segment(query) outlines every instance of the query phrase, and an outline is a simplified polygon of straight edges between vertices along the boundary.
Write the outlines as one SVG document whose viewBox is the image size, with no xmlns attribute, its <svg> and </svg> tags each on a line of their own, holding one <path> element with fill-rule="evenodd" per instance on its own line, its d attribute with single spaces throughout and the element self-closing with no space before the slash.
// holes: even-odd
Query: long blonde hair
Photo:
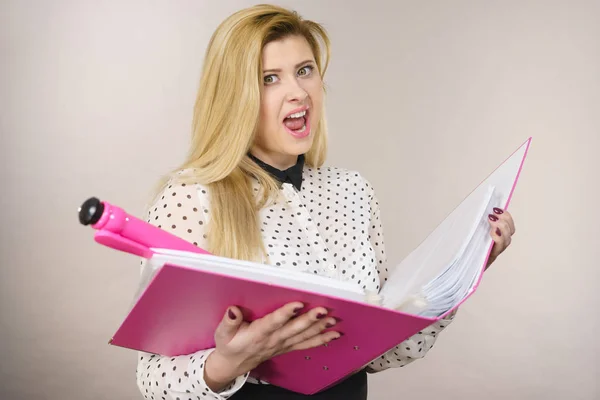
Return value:
<svg viewBox="0 0 600 400">
<path fill-rule="evenodd" d="M 194 109 L 192 138 L 189 151 L 184 163 L 164 179 L 174 178 L 181 182 L 197 182 L 207 186 L 210 194 L 210 216 L 207 235 L 208 251 L 221 256 L 247 260 L 259 260 L 266 255 L 261 235 L 258 214 L 261 208 L 277 197 L 279 185 L 272 177 L 247 156 L 253 144 L 259 120 L 262 88 L 262 50 L 267 43 L 292 35 L 304 36 L 311 48 L 318 68 L 323 78 L 328 65 L 330 54 L 330 43 L 327 33 L 320 24 L 302 18 L 295 12 L 276 6 L 263 4 L 244 9 L 233 14 L 220 24 L 211 38 L 205 55 L 203 69 Z M 325 118 L 323 111 L 314 133 L 313 145 L 306 155 L 305 161 L 308 166 L 319 167 L 324 163 L 327 149 L 327 134 Z M 252 189 L 251 179 L 257 179 L 262 187 L 259 196 Z M 189 171 L 185 176 L 176 173 L 183 170 Z"/>
</svg>

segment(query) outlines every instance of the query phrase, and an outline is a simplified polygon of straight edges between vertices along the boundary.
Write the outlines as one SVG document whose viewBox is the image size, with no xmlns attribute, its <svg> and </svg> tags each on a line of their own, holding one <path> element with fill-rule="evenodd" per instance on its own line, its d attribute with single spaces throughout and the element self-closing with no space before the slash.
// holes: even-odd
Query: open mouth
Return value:
<svg viewBox="0 0 600 400">
<path fill-rule="evenodd" d="M 283 124 L 287 131 L 292 135 L 299 138 L 306 137 L 310 133 L 309 112 L 308 107 L 303 108 L 290 114 L 283 120 Z"/>
</svg>

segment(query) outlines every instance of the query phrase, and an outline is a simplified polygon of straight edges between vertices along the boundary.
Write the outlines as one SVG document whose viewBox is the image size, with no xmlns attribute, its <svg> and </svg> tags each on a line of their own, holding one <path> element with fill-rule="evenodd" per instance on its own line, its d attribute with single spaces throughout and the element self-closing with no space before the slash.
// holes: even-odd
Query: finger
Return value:
<svg viewBox="0 0 600 400">
<path fill-rule="evenodd" d="M 336 321 L 329 317 L 325 322 L 327 316 L 328 310 L 322 307 L 317 307 L 312 309 L 304 314 L 290 321 L 276 332 L 276 339 L 283 342 L 290 338 L 303 333 L 304 332 L 309 329 L 317 329 L 313 334 L 318 334 L 324 327 L 328 321 Z M 318 329 L 319 326 L 323 328 Z"/>
<path fill-rule="evenodd" d="M 502 231 L 498 223 L 492 223 L 490 231 L 490 235 L 495 244 L 494 243 L 494 248 L 498 248 L 503 246 L 504 236 L 503 237 Z"/>
<path fill-rule="evenodd" d="M 221 323 L 217 327 L 215 331 L 215 335 L 220 337 L 221 340 L 228 342 L 234 337 L 243 321 L 243 316 L 240 310 L 237 307 L 233 306 L 227 309 L 223 317 Z"/>
<path fill-rule="evenodd" d="M 342 336 L 340 332 L 331 331 L 313 337 L 297 344 L 286 350 L 288 352 L 299 350 L 303 350 L 323 345 L 337 339 Z"/>
<path fill-rule="evenodd" d="M 499 216 L 498 216 L 494 214 L 488 214 L 488 222 L 493 223 L 497 223 L 499 220 Z"/>
<path fill-rule="evenodd" d="M 494 213 L 501 220 L 505 221 L 509 224 L 511 237 L 513 234 L 514 236 L 515 230 L 516 232 L 514 221 L 512 217 L 511 213 L 505 210 L 496 207 L 492 209 Z"/>
<path fill-rule="evenodd" d="M 511 214 L 506 211 L 505 211 L 499 216 L 500 220 L 500 221 L 504 221 L 508 224 L 509 230 L 510 235 L 512 236 L 515 232 L 515 228 L 514 221 L 511 215 Z"/>
<path fill-rule="evenodd" d="M 492 262 L 496 259 L 502 250 L 501 248 L 502 244 L 501 242 L 502 240 L 500 236 L 497 234 L 501 231 L 497 228 L 493 227 L 490 232 L 490 235 L 494 243 L 492 247 L 492 249 L 489 256 L 489 260 Z"/>
<path fill-rule="evenodd" d="M 333 318 L 325 318 L 324 320 L 320 321 L 314 323 L 306 329 L 294 335 L 286 337 L 283 343 L 283 348 L 290 348 L 300 343 L 310 339 L 315 336 L 320 334 L 326 329 L 332 328 L 338 322 Z M 284 335 L 288 335 L 290 333 L 286 331 L 281 333 Z"/>
<path fill-rule="evenodd" d="M 513 236 L 515 234 L 516 230 L 515 224 L 513 219 L 511 215 L 507 213 L 506 217 L 506 221 L 508 222 L 510 229 L 511 236 Z"/>
<path fill-rule="evenodd" d="M 494 242 L 494 245 L 491 252 L 491 258 L 494 259 L 506 249 L 511 242 L 511 238 L 507 231 L 508 229 L 507 225 L 503 225 L 503 223 L 495 223 L 490 232 L 490 236 Z"/>
<path fill-rule="evenodd" d="M 292 302 L 270 313 L 265 316 L 254 321 L 253 325 L 264 335 L 270 335 L 282 327 L 292 318 L 298 315 L 304 306 L 301 302 Z"/>
<path fill-rule="evenodd" d="M 512 234 L 509 222 L 506 218 L 500 217 L 495 214 L 488 214 L 488 218 L 494 232 L 495 232 L 495 228 L 500 228 L 501 232 L 497 233 L 496 236 L 501 237 L 510 237 Z"/>
<path fill-rule="evenodd" d="M 505 248 L 510 244 L 511 238 L 511 230 L 508 222 L 504 220 L 499 220 L 496 225 L 500 232 L 499 236 L 503 239 L 504 248 Z"/>
</svg>

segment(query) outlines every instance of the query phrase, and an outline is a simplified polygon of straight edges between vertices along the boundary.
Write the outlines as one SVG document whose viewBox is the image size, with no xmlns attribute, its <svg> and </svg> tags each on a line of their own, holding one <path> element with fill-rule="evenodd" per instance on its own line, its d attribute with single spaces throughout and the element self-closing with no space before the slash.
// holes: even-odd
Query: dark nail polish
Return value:
<svg viewBox="0 0 600 400">
<path fill-rule="evenodd" d="M 331 323 L 327 323 L 326 326 L 326 328 L 330 328 L 334 325 Z"/>
<path fill-rule="evenodd" d="M 495 231 L 498 236 L 501 236 L 501 232 L 499 228 L 496 228 L 496 231 Z"/>
<path fill-rule="evenodd" d="M 488 216 L 491 221 L 497 221 L 498 219 L 498 217 L 494 216 L 496 215 L 490 214 Z"/>
<path fill-rule="evenodd" d="M 228 311 L 228 315 L 230 319 L 235 320 L 236 318 L 235 312 L 234 314 L 231 309 L 229 310 Z"/>
<path fill-rule="evenodd" d="M 302 307 L 298 307 L 294 309 L 293 312 L 294 314 L 298 314 L 300 311 L 301 309 L 302 311 Z"/>
<path fill-rule="evenodd" d="M 499 208 L 493 208 L 494 213 L 498 214 L 502 214 L 503 212 L 503 210 Z"/>
<path fill-rule="evenodd" d="M 317 314 L 317 319 L 321 319 L 325 317 L 326 314 L 322 313 L 318 313 L 320 314 Z"/>
</svg>

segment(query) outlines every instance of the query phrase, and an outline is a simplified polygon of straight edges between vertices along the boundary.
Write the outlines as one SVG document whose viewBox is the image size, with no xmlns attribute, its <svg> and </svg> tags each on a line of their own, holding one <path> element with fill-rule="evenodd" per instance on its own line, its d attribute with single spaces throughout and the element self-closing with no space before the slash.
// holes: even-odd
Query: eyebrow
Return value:
<svg viewBox="0 0 600 400">
<path fill-rule="evenodd" d="M 301 66 L 305 64 L 312 63 L 314 63 L 314 60 L 310 59 L 303 61 L 295 65 L 295 68 L 299 68 Z M 281 72 L 281 69 L 267 69 L 262 71 L 264 72 L 262 73 L 273 72 Z"/>
</svg>

